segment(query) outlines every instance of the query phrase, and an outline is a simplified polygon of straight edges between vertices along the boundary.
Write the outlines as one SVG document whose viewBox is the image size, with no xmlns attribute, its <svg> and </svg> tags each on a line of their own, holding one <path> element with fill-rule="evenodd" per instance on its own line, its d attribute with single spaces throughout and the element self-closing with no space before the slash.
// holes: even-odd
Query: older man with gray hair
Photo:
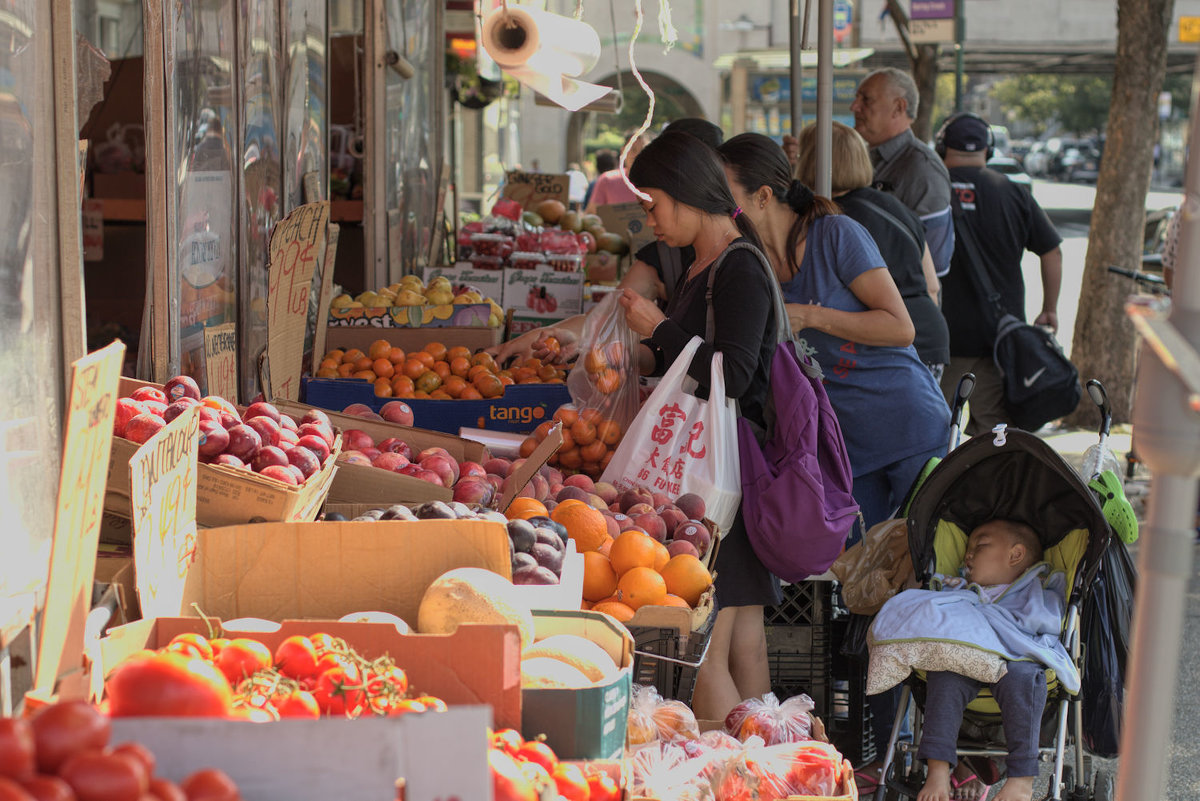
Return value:
<svg viewBox="0 0 1200 801">
<path fill-rule="evenodd" d="M 894 195 L 920 217 L 926 230 L 926 237 L 938 276 L 944 276 L 949 270 L 954 244 L 950 181 L 946 167 L 930 147 L 916 138 L 910 129 L 918 111 L 919 93 L 911 76 L 902 70 L 888 67 L 872 71 L 860 83 L 850 109 L 854 116 L 856 129 L 869 145 L 876 187 Z"/>
</svg>

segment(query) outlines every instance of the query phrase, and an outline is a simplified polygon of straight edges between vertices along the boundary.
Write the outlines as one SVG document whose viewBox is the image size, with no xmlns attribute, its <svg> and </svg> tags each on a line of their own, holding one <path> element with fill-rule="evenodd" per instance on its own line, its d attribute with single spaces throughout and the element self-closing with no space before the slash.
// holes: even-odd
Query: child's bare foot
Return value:
<svg viewBox="0 0 1200 801">
<path fill-rule="evenodd" d="M 1032 801 L 1034 777 L 1028 776 L 1026 777 L 1009 777 L 1001 788 L 998 794 L 994 797 L 993 801 Z"/>
<path fill-rule="evenodd" d="M 927 761 L 927 778 L 925 783 L 918 795 L 917 801 L 950 801 L 950 764 L 944 761 L 931 759 Z"/>
</svg>

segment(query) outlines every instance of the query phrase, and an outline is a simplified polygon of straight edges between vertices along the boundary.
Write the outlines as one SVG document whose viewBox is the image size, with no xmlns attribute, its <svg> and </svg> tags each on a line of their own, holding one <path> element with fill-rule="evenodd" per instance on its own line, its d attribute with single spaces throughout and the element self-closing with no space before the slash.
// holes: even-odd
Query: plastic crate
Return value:
<svg viewBox="0 0 1200 801">
<path fill-rule="evenodd" d="M 830 631 L 829 624 L 831 583 L 827 582 L 807 581 L 783 587 L 783 601 L 777 606 L 765 610 L 765 626 L 772 691 L 781 701 L 794 695 L 808 694 L 815 702 L 815 713 L 823 718 L 828 718 L 832 700 Z"/>
<path fill-rule="evenodd" d="M 866 690 L 867 676 L 867 665 L 861 661 L 840 655 L 840 646 L 847 624 L 843 619 L 831 624 L 831 670 L 833 689 L 831 714 L 826 721 L 830 739 L 840 752 L 856 766 L 873 761 L 877 756 L 874 737 L 873 717 L 867 702 Z"/>
<path fill-rule="evenodd" d="M 783 599 L 779 605 L 765 609 L 765 625 L 769 627 L 774 626 L 802 626 L 828 623 L 832 612 L 831 603 L 834 583 L 826 581 L 805 581 L 784 586 L 782 591 Z"/>
<path fill-rule="evenodd" d="M 707 654 L 715 615 L 711 615 L 703 628 L 682 636 L 676 628 L 668 627 L 627 626 L 635 641 L 633 680 L 635 684 L 654 686 L 663 698 L 677 700 L 690 704 L 699 667 Z"/>
</svg>

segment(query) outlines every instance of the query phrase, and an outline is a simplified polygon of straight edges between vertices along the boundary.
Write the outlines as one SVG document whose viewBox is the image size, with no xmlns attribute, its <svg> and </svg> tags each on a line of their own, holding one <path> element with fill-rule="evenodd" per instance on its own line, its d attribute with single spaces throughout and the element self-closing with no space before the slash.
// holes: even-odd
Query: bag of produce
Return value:
<svg viewBox="0 0 1200 801">
<path fill-rule="evenodd" d="M 838 795 L 841 788 L 847 787 L 853 774 L 852 766 L 830 744 L 811 741 L 764 746 L 759 738 L 753 737 L 746 742 L 744 750 L 725 762 L 720 773 L 713 778 L 716 801 L 781 801 L 791 796 L 809 796 L 828 797 Z"/>
<path fill-rule="evenodd" d="M 615 447 L 620 436 L 638 413 L 639 401 L 636 360 L 639 337 L 627 324 L 624 311 L 618 303 L 620 292 L 608 293 L 586 317 L 578 346 L 578 359 L 566 381 L 575 406 L 581 409 L 596 409 L 604 419 L 614 422 L 620 428 L 614 433 L 619 438 L 608 443 Z"/>
<path fill-rule="evenodd" d="M 806 741 L 813 739 L 813 720 L 811 714 L 816 705 L 808 695 L 794 696 L 781 703 L 773 693 L 768 693 L 761 698 L 747 699 L 736 706 L 725 719 L 725 731 L 744 742 L 754 736 L 759 737 L 768 745 Z"/>
<path fill-rule="evenodd" d="M 697 721 L 691 709 L 680 701 L 663 699 L 655 687 L 638 685 L 633 689 L 627 732 L 627 743 L 631 747 L 659 742 L 666 743 L 676 743 L 699 740 L 700 734 Z"/>
</svg>

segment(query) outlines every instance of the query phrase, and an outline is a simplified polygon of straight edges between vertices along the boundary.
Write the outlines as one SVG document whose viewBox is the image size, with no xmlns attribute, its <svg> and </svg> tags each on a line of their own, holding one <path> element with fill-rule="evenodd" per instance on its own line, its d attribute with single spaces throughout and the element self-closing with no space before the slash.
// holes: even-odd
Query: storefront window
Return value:
<svg viewBox="0 0 1200 801">
<path fill-rule="evenodd" d="M 60 469 L 61 434 L 60 423 L 63 374 L 60 309 L 57 279 L 58 247 L 54 113 L 56 99 L 53 87 L 50 6 L 45 0 L 9 0 L 0 19 L 0 186 L 0 296 L 0 394 L 0 532 L 4 532 L 0 560 L 0 632 L 23 623 L 19 610 L 27 610 L 28 597 L 43 590 L 46 583 Z"/>
</svg>

